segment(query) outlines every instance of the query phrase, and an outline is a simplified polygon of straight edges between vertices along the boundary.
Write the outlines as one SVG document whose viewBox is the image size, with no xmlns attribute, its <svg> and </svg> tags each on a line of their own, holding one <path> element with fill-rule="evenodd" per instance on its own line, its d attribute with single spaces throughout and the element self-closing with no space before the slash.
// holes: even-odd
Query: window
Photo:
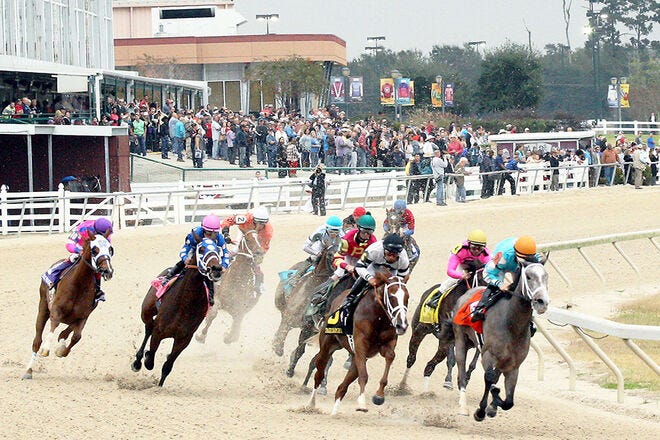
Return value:
<svg viewBox="0 0 660 440">
<path fill-rule="evenodd" d="M 160 19 L 172 19 L 195 18 L 204 18 L 215 17 L 215 8 L 198 8 L 192 9 L 188 8 L 186 9 L 164 9 L 160 10 Z"/>
</svg>

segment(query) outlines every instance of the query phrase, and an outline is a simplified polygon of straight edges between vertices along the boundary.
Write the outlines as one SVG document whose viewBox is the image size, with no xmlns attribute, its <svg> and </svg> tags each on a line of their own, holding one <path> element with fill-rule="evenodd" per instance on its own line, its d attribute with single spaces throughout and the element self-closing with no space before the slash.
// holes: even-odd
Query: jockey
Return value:
<svg viewBox="0 0 660 440">
<path fill-rule="evenodd" d="M 342 220 L 336 216 L 330 216 L 325 223 L 317 228 L 314 233 L 307 238 L 302 249 L 311 256 L 307 259 L 310 263 L 314 263 L 324 249 L 333 245 L 339 245 L 341 241 L 342 229 Z"/>
<path fill-rule="evenodd" d="M 492 259 L 486 264 L 484 272 L 484 278 L 488 285 L 481 298 L 472 315 L 472 321 L 476 322 L 484 319 L 484 311 L 490 306 L 495 303 L 499 296 L 504 278 L 507 273 L 514 273 L 517 269 L 520 262 L 528 262 L 539 263 L 545 260 L 544 256 L 538 253 L 535 240 L 530 236 L 522 236 L 518 238 L 508 238 L 499 243 L 494 249 Z"/>
<path fill-rule="evenodd" d="M 352 274 L 355 272 L 355 266 L 361 257 L 366 248 L 377 241 L 376 237 L 373 235 L 376 225 L 375 220 L 368 211 L 357 220 L 357 229 L 353 229 L 347 232 L 342 238 L 340 247 L 334 258 L 333 265 L 336 269 L 330 279 L 318 286 L 314 292 L 311 301 L 312 307 L 308 311 L 316 323 L 320 320 L 320 314 L 324 308 L 328 295 L 338 280 L 348 272 Z"/>
<path fill-rule="evenodd" d="M 69 259 L 70 263 L 74 263 L 78 260 L 83 249 L 84 241 L 90 238 L 91 235 L 100 234 L 110 242 L 113 231 L 113 224 L 108 218 L 101 217 L 95 220 L 88 220 L 81 222 L 78 226 L 69 236 L 65 246 L 67 251 L 70 252 Z M 98 272 L 95 276 L 96 285 L 95 292 L 95 301 L 105 301 L 105 297 L 104 293 L 101 289 L 101 276 Z"/>
<path fill-rule="evenodd" d="M 194 228 L 187 235 L 183 245 L 179 253 L 179 260 L 167 273 L 163 278 L 162 285 L 166 284 L 175 276 L 182 272 L 186 264 L 189 264 L 192 253 L 194 253 L 198 243 L 197 238 L 208 238 L 215 241 L 218 248 L 222 250 L 222 255 L 219 256 L 221 260 L 221 266 L 223 271 L 227 270 L 229 263 L 229 255 L 224 237 L 219 234 L 220 230 L 220 219 L 214 214 L 209 214 L 202 220 L 201 225 Z M 209 292 L 209 301 L 210 305 L 214 305 L 214 283 L 205 276 L 204 280 Z"/>
<path fill-rule="evenodd" d="M 352 214 L 345 218 L 344 218 L 343 222 L 342 229 L 346 232 L 357 227 L 357 220 L 366 213 L 366 209 L 361 206 L 355 208 Z"/>
<path fill-rule="evenodd" d="M 444 281 L 439 288 L 439 292 L 444 292 L 456 285 L 462 279 L 468 279 L 472 274 L 467 271 L 467 263 L 477 262 L 482 268 L 490 259 L 490 250 L 486 247 L 487 239 L 485 232 L 479 229 L 475 229 L 469 233 L 466 241 L 456 246 L 451 252 L 447 267 L 447 275 L 450 277 Z"/>
<path fill-rule="evenodd" d="M 399 199 L 394 202 L 393 209 L 398 212 L 402 214 L 401 234 L 405 237 L 411 236 L 414 234 L 415 220 L 413 215 L 411 211 L 407 207 L 406 200 Z M 389 232 L 389 228 L 386 220 L 383 225 L 383 229 L 387 234 Z"/>
<path fill-rule="evenodd" d="M 359 275 L 349 293 L 340 307 L 350 310 L 358 303 L 363 291 L 368 284 L 372 286 L 376 285 L 375 273 L 379 271 L 384 271 L 388 272 L 393 276 L 397 276 L 404 277 L 404 282 L 407 282 L 409 271 L 409 260 L 404 247 L 403 239 L 399 235 L 390 234 L 382 240 L 372 244 L 366 249 L 357 263 L 355 269 L 358 275 Z"/>
<path fill-rule="evenodd" d="M 244 234 L 251 230 L 255 230 L 260 244 L 264 252 L 268 252 L 273 234 L 273 228 L 269 221 L 269 211 L 264 207 L 260 206 L 245 214 L 238 214 L 226 217 L 222 223 L 222 233 L 225 239 L 228 243 L 232 243 L 229 233 L 230 226 L 237 225 L 240 231 Z M 259 265 L 254 264 L 255 278 L 255 294 L 260 295 L 265 292 L 264 279 L 264 275 Z"/>
</svg>

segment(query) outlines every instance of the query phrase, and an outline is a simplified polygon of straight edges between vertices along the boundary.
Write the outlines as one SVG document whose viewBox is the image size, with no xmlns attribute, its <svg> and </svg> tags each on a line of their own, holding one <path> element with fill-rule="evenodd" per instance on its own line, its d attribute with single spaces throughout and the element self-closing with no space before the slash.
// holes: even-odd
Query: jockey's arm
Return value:
<svg viewBox="0 0 660 440">
<path fill-rule="evenodd" d="M 375 272 L 373 266 L 372 261 L 369 257 L 368 252 L 365 251 L 360 259 L 356 264 L 355 269 L 356 272 L 359 276 L 372 284 L 371 280 L 374 279 L 374 274 Z"/>
<path fill-rule="evenodd" d="M 490 285 L 495 286 L 499 288 L 504 280 L 505 272 L 492 260 L 486 264 L 483 272 L 484 276 L 484 280 Z"/>
<path fill-rule="evenodd" d="M 447 275 L 452 278 L 459 279 L 463 278 L 464 270 L 460 266 L 462 262 L 460 258 L 456 253 L 452 252 L 449 259 L 447 267 Z"/>
<path fill-rule="evenodd" d="M 313 257 L 317 257 L 320 252 L 320 247 L 322 247 L 321 242 L 322 237 L 320 233 L 316 233 L 306 239 L 305 243 L 303 247 L 303 251 L 307 253 Z"/>
</svg>

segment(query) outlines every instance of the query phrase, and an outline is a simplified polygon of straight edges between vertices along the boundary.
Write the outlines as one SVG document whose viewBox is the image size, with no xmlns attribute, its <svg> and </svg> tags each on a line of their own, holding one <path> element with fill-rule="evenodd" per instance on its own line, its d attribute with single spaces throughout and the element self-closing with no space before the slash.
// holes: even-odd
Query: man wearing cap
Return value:
<svg viewBox="0 0 660 440">
<path fill-rule="evenodd" d="M 326 216 L 325 195 L 326 188 L 325 177 L 325 164 L 318 164 L 310 177 L 308 184 L 312 190 L 311 201 L 312 199 L 313 215 Z"/>
</svg>

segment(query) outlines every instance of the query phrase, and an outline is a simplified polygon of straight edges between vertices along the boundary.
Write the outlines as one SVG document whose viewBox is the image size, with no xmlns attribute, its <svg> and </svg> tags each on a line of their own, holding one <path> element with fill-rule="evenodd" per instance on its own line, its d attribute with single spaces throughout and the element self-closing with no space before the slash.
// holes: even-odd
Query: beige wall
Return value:
<svg viewBox="0 0 660 440">
<path fill-rule="evenodd" d="M 152 16 L 150 7 L 131 7 L 119 8 L 115 7 L 113 10 L 113 22 L 114 38 L 147 38 L 152 37 Z"/>
<path fill-rule="evenodd" d="M 155 58 L 168 59 L 176 59 L 178 64 L 201 64 L 246 63 L 265 61 L 272 61 L 297 56 L 316 61 L 332 61 L 341 65 L 346 65 L 346 48 L 342 40 L 330 35 L 308 36 L 291 35 L 287 40 L 286 35 L 278 35 L 277 41 L 264 41 L 263 36 L 259 36 L 258 41 L 251 41 L 251 36 L 245 36 L 225 38 L 221 37 L 199 38 L 192 37 L 172 38 L 154 38 L 115 40 L 115 62 L 118 67 L 133 66 L 146 53 Z"/>
</svg>

